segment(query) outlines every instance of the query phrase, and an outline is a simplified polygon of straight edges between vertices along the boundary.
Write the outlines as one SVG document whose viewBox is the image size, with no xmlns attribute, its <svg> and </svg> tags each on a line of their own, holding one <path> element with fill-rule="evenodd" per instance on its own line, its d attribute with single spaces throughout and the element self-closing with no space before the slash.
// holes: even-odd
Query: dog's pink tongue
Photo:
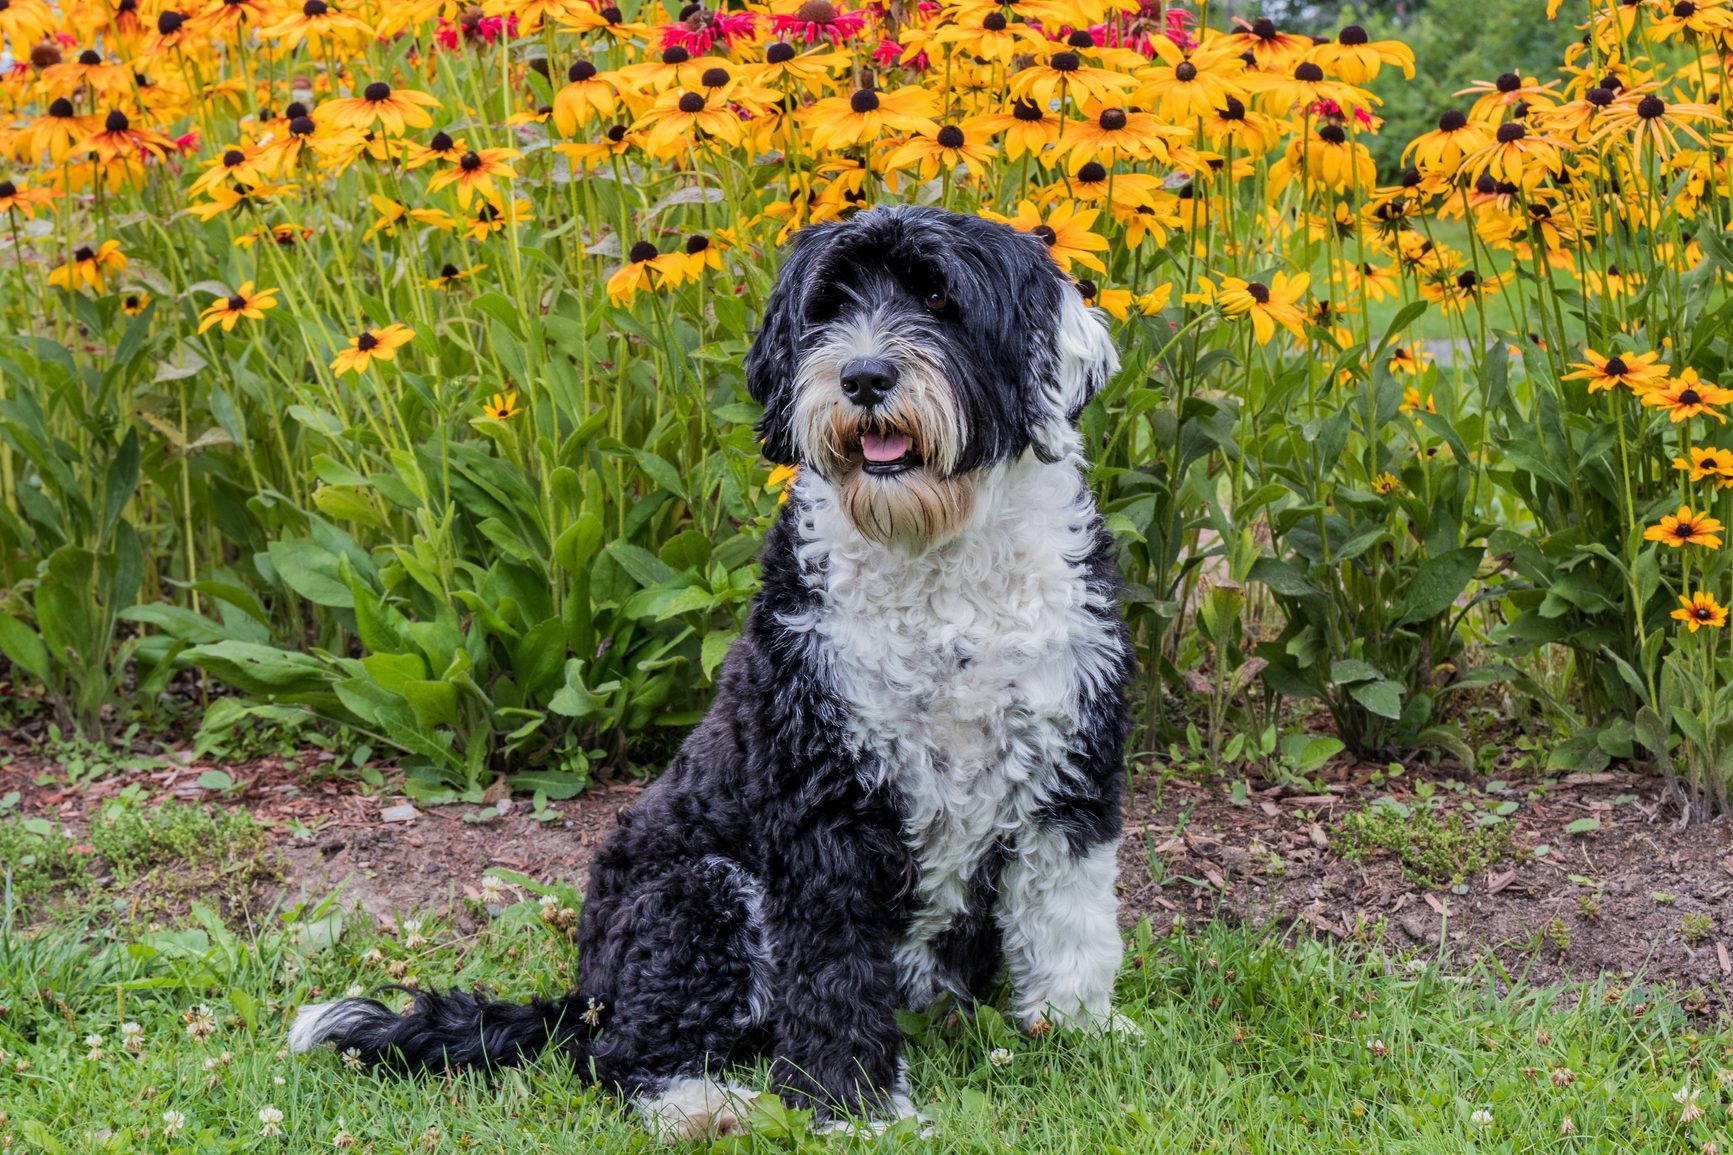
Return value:
<svg viewBox="0 0 1733 1155">
<path fill-rule="evenodd" d="M 909 436 L 901 433 L 883 435 L 867 432 L 862 439 L 862 452 L 867 461 L 877 463 L 889 463 L 897 461 L 908 453 L 911 443 Z"/>
</svg>

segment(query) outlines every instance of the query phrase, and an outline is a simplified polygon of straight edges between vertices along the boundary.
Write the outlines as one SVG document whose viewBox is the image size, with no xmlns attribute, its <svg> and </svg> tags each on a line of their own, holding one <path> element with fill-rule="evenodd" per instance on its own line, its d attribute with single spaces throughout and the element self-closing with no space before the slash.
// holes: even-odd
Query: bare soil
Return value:
<svg viewBox="0 0 1733 1155">
<path fill-rule="evenodd" d="M 1227 919 L 1334 938 L 1381 936 L 1386 946 L 1458 962 L 1492 955 L 1511 973 L 1539 983 L 1606 976 L 1622 987 L 1638 981 L 1671 984 L 1696 1008 L 1710 1014 L 1733 1012 L 1733 819 L 1677 828 L 1654 779 L 1617 770 L 1544 782 L 1511 780 L 1500 797 L 1517 802 L 1511 851 L 1506 859 L 1464 879 L 1459 893 L 1416 885 L 1389 853 L 1350 861 L 1338 845 L 1341 822 L 1383 794 L 1410 803 L 1425 780 L 1414 774 L 1375 784 L 1375 767 L 1338 764 L 1308 787 L 1250 785 L 1237 799 L 1230 784 L 1135 776 L 1125 804 L 1126 836 L 1120 855 L 1122 919 L 1128 925 L 1147 914 L 1160 932 L 1176 920 Z M 642 785 L 614 782 L 552 806 L 559 817 L 538 821 L 522 801 L 486 819 L 483 806 L 454 805 L 424 811 L 329 774 L 329 755 L 313 754 L 222 767 L 242 786 L 220 798 L 197 785 L 198 774 L 212 767 L 169 758 L 161 771 L 112 777 L 76 788 L 36 784 L 52 768 L 21 754 L 0 769 L 0 795 L 17 788 L 20 813 L 53 818 L 76 836 L 93 810 L 129 782 L 141 782 L 152 795 L 244 807 L 270 829 L 268 855 L 282 882 L 264 901 L 291 905 L 337 893 L 343 903 L 384 921 L 407 912 L 463 914 L 458 898 L 477 896 L 482 875 L 498 867 L 581 886 L 597 844 Z M 1599 819 L 1599 829 L 1571 835 L 1566 826 L 1582 817 Z"/>
</svg>

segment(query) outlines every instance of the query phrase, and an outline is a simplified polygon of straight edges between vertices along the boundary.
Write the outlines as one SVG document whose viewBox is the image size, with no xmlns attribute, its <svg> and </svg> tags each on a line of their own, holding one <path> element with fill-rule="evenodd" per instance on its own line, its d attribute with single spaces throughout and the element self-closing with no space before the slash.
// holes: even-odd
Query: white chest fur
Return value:
<svg viewBox="0 0 1733 1155">
<path fill-rule="evenodd" d="M 1050 465 L 1029 457 L 996 468 L 984 479 L 969 519 L 956 535 L 913 558 L 866 541 L 851 526 L 821 480 L 803 478 L 802 494 L 809 504 L 800 554 L 824 596 L 819 612 L 789 626 L 812 631 L 840 697 L 851 706 L 855 739 L 877 783 L 896 787 L 905 804 L 904 833 L 921 866 L 915 915 L 898 960 L 905 989 L 916 1002 L 939 992 L 947 977 L 937 973 L 929 945 L 966 906 L 978 863 L 1001 838 L 1013 846 L 1066 768 L 1079 690 L 1109 675 L 1119 642 L 1100 629 L 1101 595 L 1090 591 L 1081 564 L 1093 545 L 1087 493 L 1074 457 Z"/>
</svg>

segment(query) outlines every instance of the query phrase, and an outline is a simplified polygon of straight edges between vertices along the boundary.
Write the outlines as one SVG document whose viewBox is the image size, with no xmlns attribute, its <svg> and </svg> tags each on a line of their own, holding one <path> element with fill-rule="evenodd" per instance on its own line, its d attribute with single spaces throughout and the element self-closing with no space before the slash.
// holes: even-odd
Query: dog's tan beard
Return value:
<svg viewBox="0 0 1733 1155">
<path fill-rule="evenodd" d="M 843 398 L 838 377 L 838 357 L 823 357 L 810 366 L 799 392 L 794 421 L 807 463 L 837 488 L 841 508 L 863 536 L 885 547 L 913 553 L 958 529 L 972 508 L 976 484 L 970 476 L 951 476 L 960 453 L 961 422 L 951 395 L 936 369 L 916 358 L 904 356 L 897 389 L 886 407 L 868 417 Z M 919 465 L 890 476 L 875 475 L 863 469 L 862 434 L 868 431 L 907 433 L 920 460 Z"/>
<path fill-rule="evenodd" d="M 960 528 L 973 507 L 976 488 L 974 476 L 943 477 L 924 467 L 892 477 L 877 477 L 858 468 L 837 486 L 840 505 L 852 524 L 866 538 L 889 549 L 914 554 Z"/>
</svg>

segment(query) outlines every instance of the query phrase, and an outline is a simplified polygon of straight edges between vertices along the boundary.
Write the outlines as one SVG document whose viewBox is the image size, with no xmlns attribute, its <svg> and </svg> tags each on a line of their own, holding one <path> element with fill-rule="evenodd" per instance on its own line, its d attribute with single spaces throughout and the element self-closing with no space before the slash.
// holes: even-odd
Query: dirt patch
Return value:
<svg viewBox="0 0 1733 1155">
<path fill-rule="evenodd" d="M 1733 1007 L 1733 820 L 1678 829 L 1671 823 L 1656 781 L 1624 771 L 1470 786 L 1412 774 L 1382 781 L 1381 767 L 1337 765 L 1307 787 L 1135 778 L 1126 803 L 1126 838 L 1120 854 L 1122 915 L 1128 925 L 1147 914 L 1161 931 L 1176 919 L 1227 918 L 1343 939 L 1382 935 L 1387 945 L 1460 961 L 1487 954 L 1536 983 L 1602 975 L 1671 983 L 1706 1012 Z M 224 767 L 238 785 L 220 796 L 197 785 L 202 766 L 169 761 L 160 772 L 103 780 L 77 789 L 34 786 L 43 767 L 23 758 L 0 770 L 0 790 L 21 789 L 21 813 L 53 816 L 77 835 L 91 812 L 130 781 L 159 796 L 245 807 L 269 829 L 270 852 L 284 879 L 271 900 L 290 904 L 331 895 L 382 920 L 407 911 L 437 912 L 476 894 L 483 874 L 501 868 L 581 886 L 597 844 L 642 786 L 604 783 L 577 799 L 553 804 L 559 817 L 538 821 L 522 803 L 489 818 L 482 807 L 458 805 L 419 812 L 393 796 L 376 797 L 328 774 L 328 754 Z M 1342 824 L 1369 807 L 1392 805 L 1435 814 L 1505 812 L 1510 848 L 1496 863 L 1442 886 L 1419 885 L 1394 855 L 1378 851 L 1354 860 L 1342 854 Z"/>
</svg>

